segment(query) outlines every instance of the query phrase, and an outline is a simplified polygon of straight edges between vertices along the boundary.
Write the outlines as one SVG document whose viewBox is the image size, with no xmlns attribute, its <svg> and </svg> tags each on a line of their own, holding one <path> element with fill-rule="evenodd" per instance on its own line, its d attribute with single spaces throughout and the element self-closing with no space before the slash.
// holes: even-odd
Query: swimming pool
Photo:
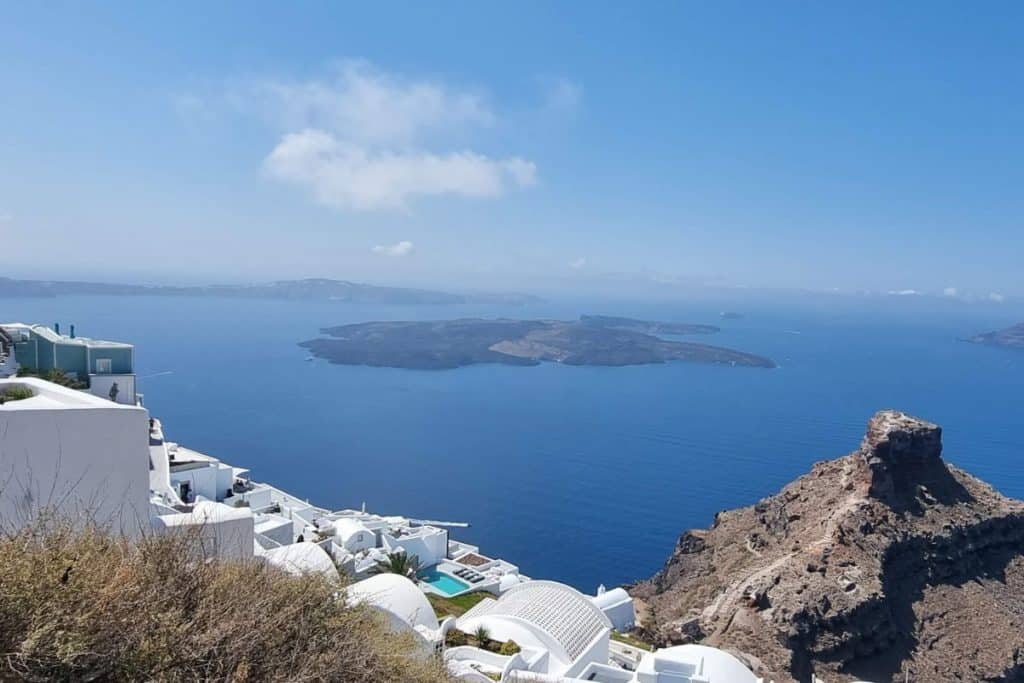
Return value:
<svg viewBox="0 0 1024 683">
<path fill-rule="evenodd" d="M 453 596 L 463 592 L 469 588 L 469 584 L 461 581 L 445 573 L 438 571 L 436 567 L 421 572 L 418 576 L 420 580 L 430 585 L 439 593 L 446 596 Z"/>
</svg>

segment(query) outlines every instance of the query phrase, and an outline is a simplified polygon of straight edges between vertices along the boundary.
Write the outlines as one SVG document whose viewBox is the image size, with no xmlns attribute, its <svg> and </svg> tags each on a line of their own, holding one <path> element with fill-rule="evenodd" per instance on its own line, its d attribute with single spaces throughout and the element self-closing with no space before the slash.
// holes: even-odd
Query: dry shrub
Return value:
<svg viewBox="0 0 1024 683">
<path fill-rule="evenodd" d="M 449 680 L 435 656 L 416 656 L 412 638 L 389 633 L 380 617 L 369 609 L 345 605 L 342 587 L 319 575 L 295 577 L 258 562 L 196 561 L 195 535 L 149 536 L 132 542 L 92 527 L 78 530 L 64 520 L 42 518 L 30 526 L 0 538 L 0 679 L 57 680 L 126 680 L 187 681 L 214 679 L 230 681 L 301 680 L 431 683 Z"/>
</svg>

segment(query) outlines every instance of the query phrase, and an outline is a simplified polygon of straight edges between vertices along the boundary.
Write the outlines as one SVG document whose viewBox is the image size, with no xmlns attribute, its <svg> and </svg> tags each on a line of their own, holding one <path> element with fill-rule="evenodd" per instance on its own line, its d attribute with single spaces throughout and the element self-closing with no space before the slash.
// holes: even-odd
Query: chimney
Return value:
<svg viewBox="0 0 1024 683">
<path fill-rule="evenodd" d="M 75 337 L 75 326 L 74 324 L 70 324 L 70 336 L 73 340 Z"/>
<path fill-rule="evenodd" d="M 59 323 L 54 323 L 54 329 L 55 333 L 59 335 L 60 333 L 60 327 Z"/>
</svg>

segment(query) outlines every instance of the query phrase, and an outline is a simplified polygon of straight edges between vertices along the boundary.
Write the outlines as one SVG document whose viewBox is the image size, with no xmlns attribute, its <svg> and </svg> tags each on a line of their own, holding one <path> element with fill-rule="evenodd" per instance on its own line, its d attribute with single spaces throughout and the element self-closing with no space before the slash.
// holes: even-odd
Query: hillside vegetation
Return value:
<svg viewBox="0 0 1024 683">
<path fill-rule="evenodd" d="M 227 681 L 310 680 L 431 683 L 450 680 L 435 657 L 415 656 L 412 641 L 388 632 L 382 620 L 369 609 L 346 605 L 341 586 L 321 576 L 294 577 L 258 562 L 199 561 L 195 537 L 147 537 L 135 542 L 110 536 L 95 527 L 77 531 L 64 521 L 50 520 L 0 536 L 0 680 L 123 680 L 188 681 L 213 679 Z"/>
</svg>

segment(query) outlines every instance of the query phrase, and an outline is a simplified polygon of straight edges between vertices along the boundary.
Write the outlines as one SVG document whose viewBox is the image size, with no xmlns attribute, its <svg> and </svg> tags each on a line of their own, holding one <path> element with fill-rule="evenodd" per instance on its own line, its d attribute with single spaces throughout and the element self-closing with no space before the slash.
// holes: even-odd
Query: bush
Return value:
<svg viewBox="0 0 1024 683">
<path fill-rule="evenodd" d="M 18 372 L 18 376 L 24 376 L 37 377 L 53 383 L 73 389 L 83 390 L 89 388 L 89 383 L 69 376 L 66 372 L 58 368 L 54 368 L 49 370 L 44 371 L 22 365 Z"/>
<path fill-rule="evenodd" d="M 445 641 L 447 647 L 454 647 L 469 645 L 469 635 L 457 629 L 451 629 L 446 635 Z"/>
<path fill-rule="evenodd" d="M 499 654 L 509 656 L 519 653 L 521 649 L 516 642 L 512 640 L 508 640 L 502 644 L 499 650 Z"/>
<path fill-rule="evenodd" d="M 145 537 L 134 543 L 92 527 L 77 530 L 65 521 L 45 519 L 21 530 L 0 535 L 0 675 L 0 679 L 57 680 L 251 681 L 274 680 L 402 681 L 432 683 L 450 680 L 435 656 L 416 656 L 411 638 L 390 633 L 380 616 L 368 608 L 349 606 L 344 600 L 343 587 L 319 575 L 295 577 L 259 562 L 196 561 L 195 535 Z"/>
<path fill-rule="evenodd" d="M 30 398 L 35 395 L 32 390 L 25 386 L 10 386 L 0 389 L 0 402 L 20 400 Z"/>
</svg>

